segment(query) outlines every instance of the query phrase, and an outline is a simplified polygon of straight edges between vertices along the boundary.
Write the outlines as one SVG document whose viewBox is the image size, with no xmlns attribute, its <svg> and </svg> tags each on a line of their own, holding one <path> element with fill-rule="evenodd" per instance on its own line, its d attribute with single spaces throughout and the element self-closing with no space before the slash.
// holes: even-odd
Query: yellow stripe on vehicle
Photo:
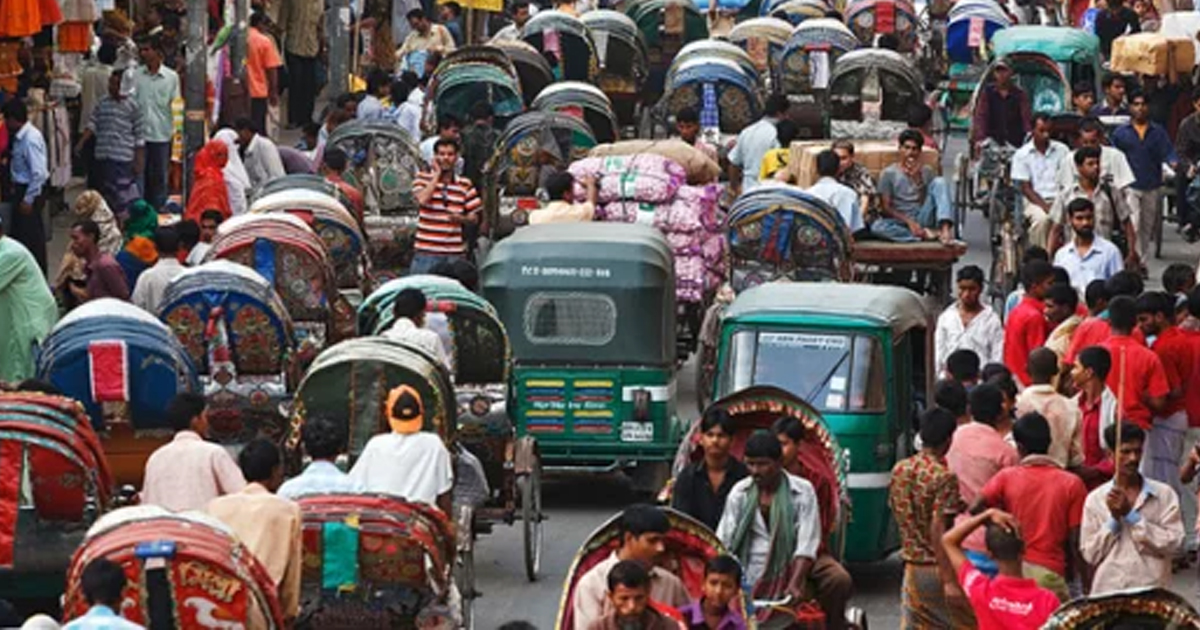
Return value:
<svg viewBox="0 0 1200 630">
<path fill-rule="evenodd" d="M 565 381 L 561 380 L 529 380 L 524 383 L 528 387 L 561 387 L 565 386 Z"/>
</svg>

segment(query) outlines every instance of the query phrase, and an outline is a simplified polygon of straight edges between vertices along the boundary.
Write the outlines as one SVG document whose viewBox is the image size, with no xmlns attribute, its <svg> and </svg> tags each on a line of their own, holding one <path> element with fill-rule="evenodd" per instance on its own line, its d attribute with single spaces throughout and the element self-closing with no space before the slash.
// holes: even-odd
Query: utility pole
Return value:
<svg viewBox="0 0 1200 630">
<path fill-rule="evenodd" d="M 186 76 L 184 122 L 183 165 L 184 199 L 186 200 L 193 183 L 193 163 L 195 154 L 205 143 L 206 115 L 207 55 L 207 32 L 208 16 L 206 0 L 188 0 L 188 22 L 186 48 Z"/>
<path fill-rule="evenodd" d="M 230 43 L 230 58 L 233 76 L 241 77 L 247 55 L 247 48 L 249 5 L 248 0 L 232 0 L 234 8 L 234 29 L 231 35 L 232 39 Z"/>
<path fill-rule="evenodd" d="M 327 56 L 328 62 L 328 76 L 323 101 L 330 103 L 349 89 L 350 57 L 351 53 L 349 39 L 352 15 L 349 0 L 331 0 L 329 9 L 326 14 L 326 33 L 328 40 Z"/>
</svg>

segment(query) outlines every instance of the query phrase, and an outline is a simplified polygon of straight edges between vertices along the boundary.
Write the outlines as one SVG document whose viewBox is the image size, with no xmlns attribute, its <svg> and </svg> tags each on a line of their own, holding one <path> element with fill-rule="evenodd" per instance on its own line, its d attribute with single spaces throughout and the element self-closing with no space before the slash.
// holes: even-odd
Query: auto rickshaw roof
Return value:
<svg viewBox="0 0 1200 630">
<path fill-rule="evenodd" d="M 544 263 L 599 261 L 611 262 L 613 266 L 647 264 L 660 268 L 671 278 L 673 271 L 673 261 L 669 246 L 660 232 L 649 226 L 637 224 L 591 222 L 587 223 L 566 223 L 528 226 L 518 229 L 513 235 L 496 244 L 481 269 L 481 276 L 486 284 L 495 284 L 491 281 L 498 276 L 521 278 L 520 266 Z M 618 277 L 617 282 L 628 283 L 630 277 Z"/>
<path fill-rule="evenodd" d="M 899 287 L 850 283 L 765 283 L 749 289 L 740 294 L 726 311 L 725 318 L 770 314 L 836 316 L 889 328 L 895 336 L 912 328 L 929 326 L 929 320 L 924 303 L 919 295 L 911 290 Z"/>
<path fill-rule="evenodd" d="M 1015 26 L 997 31 L 992 39 L 993 56 L 997 58 L 1009 54 L 1025 52 L 1035 52 L 1043 54 L 1060 63 L 1070 62 L 1081 63 L 1090 62 L 1099 58 L 1100 52 L 1099 40 L 1095 35 L 1076 28 L 1069 28 L 1032 25 L 1028 26 Z"/>
</svg>

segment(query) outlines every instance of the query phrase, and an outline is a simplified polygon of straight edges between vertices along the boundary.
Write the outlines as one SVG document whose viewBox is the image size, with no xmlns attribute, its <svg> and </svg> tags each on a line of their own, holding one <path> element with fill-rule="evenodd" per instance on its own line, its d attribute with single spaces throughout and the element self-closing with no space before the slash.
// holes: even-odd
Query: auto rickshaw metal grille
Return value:
<svg viewBox="0 0 1200 630">
<path fill-rule="evenodd" d="M 614 338 L 616 330 L 617 309 L 614 301 L 607 295 L 581 292 L 539 292 L 530 296 L 525 305 L 523 322 L 526 337 L 531 343 L 546 345 L 571 345 L 602 346 L 607 344 Z"/>
</svg>

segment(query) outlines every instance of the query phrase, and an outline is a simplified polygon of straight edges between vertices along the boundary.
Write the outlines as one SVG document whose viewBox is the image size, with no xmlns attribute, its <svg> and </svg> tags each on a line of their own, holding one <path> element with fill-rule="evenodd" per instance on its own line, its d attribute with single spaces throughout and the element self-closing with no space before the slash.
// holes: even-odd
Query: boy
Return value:
<svg viewBox="0 0 1200 630">
<path fill-rule="evenodd" d="M 706 564 L 701 598 L 681 608 L 680 612 L 683 616 L 688 630 L 746 630 L 745 619 L 730 606 L 740 592 L 741 568 L 736 559 L 728 555 L 720 555 L 711 559 Z"/>
<path fill-rule="evenodd" d="M 607 577 L 609 612 L 587 625 L 588 630 L 676 630 L 677 624 L 654 609 L 650 603 L 650 591 L 651 575 L 644 565 L 634 560 L 624 560 L 613 566 Z"/>
<path fill-rule="evenodd" d="M 979 630 L 1037 630 L 1059 605 L 1059 599 L 1053 592 L 1038 586 L 1034 580 L 1023 578 L 1024 543 L 1018 530 L 1018 524 L 1014 516 L 993 508 L 961 522 L 942 537 L 943 548 L 975 612 Z M 988 551 L 998 564 L 999 574 L 990 580 L 968 560 L 962 547 L 963 542 L 975 529 L 987 524 L 985 539 Z"/>
</svg>

